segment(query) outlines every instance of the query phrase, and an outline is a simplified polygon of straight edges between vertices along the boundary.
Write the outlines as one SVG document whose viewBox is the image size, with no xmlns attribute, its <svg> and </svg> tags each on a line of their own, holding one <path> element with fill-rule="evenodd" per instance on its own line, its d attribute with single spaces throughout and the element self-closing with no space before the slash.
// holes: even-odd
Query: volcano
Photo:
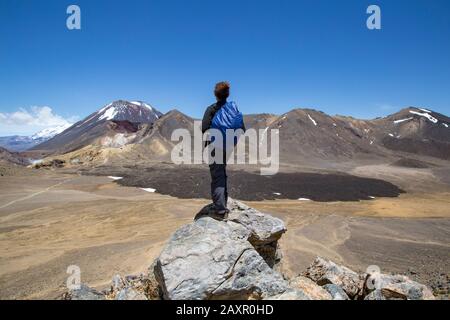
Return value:
<svg viewBox="0 0 450 320">
<path fill-rule="evenodd" d="M 84 147 L 88 145 L 98 145 L 110 147 L 117 147 L 134 142 L 137 132 L 146 126 L 151 125 L 163 114 L 145 102 L 118 100 L 107 105 L 83 119 L 47 141 L 32 148 L 31 150 L 45 154 L 61 154 L 73 151 Z"/>
</svg>

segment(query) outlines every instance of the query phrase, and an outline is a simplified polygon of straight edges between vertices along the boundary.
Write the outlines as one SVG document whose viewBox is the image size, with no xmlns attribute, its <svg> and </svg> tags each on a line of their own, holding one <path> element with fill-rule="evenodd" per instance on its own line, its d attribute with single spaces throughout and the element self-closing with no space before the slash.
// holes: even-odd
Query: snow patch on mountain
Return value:
<svg viewBox="0 0 450 320">
<path fill-rule="evenodd" d="M 113 103 L 110 103 L 108 104 L 101 109 L 96 113 L 100 114 L 101 113 L 111 106 L 112 106 Z"/>
<path fill-rule="evenodd" d="M 315 126 L 317 126 L 317 122 L 308 114 L 308 118 L 312 121 Z"/>
<path fill-rule="evenodd" d="M 121 121 L 125 120 L 138 123 L 152 123 L 156 120 L 159 119 L 162 114 L 147 103 L 140 101 L 131 101 L 119 100 L 108 104 L 79 123 L 76 127 L 81 127 L 89 123 L 93 123 L 103 121 L 110 121 L 114 120 Z"/>
<path fill-rule="evenodd" d="M 69 128 L 69 127 L 73 125 L 69 123 L 66 124 L 54 127 L 44 129 L 38 132 L 31 136 L 31 139 L 36 140 L 47 140 L 53 137 L 58 134 L 62 133 L 65 130 Z"/>
<path fill-rule="evenodd" d="M 106 109 L 104 113 L 100 116 L 98 120 L 104 120 L 102 119 L 110 120 L 115 119 L 113 118 L 117 115 L 118 111 L 115 107 L 110 108 Z"/>
<path fill-rule="evenodd" d="M 432 116 L 428 113 L 422 113 L 410 110 L 409 112 L 412 114 L 413 114 L 423 117 L 427 118 L 428 120 L 434 123 L 436 123 L 439 121 L 434 117 Z"/>
<path fill-rule="evenodd" d="M 413 119 L 413 117 L 410 117 L 408 118 L 394 121 L 395 125 L 396 124 L 408 121 Z"/>
</svg>

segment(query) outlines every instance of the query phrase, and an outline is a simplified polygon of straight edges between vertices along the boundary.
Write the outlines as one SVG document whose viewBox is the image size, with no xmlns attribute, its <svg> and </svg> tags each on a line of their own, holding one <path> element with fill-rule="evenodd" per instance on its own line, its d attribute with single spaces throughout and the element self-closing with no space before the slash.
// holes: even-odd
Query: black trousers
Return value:
<svg viewBox="0 0 450 320">
<path fill-rule="evenodd" d="M 227 190 L 227 183 L 226 164 L 218 164 L 214 163 L 209 166 L 210 170 L 211 178 L 211 196 L 216 210 L 220 211 L 222 210 L 226 210 L 227 208 L 228 193 Z"/>
</svg>

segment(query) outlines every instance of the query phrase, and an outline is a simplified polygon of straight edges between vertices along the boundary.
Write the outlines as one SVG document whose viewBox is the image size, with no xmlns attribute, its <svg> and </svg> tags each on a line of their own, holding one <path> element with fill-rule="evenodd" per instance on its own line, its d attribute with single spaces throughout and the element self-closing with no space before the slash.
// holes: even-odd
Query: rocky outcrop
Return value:
<svg viewBox="0 0 450 320">
<path fill-rule="evenodd" d="M 231 199 L 228 205 L 231 213 L 226 221 L 215 220 L 207 214 L 209 210 L 206 206 L 196 217 L 192 223 L 183 226 L 174 233 L 159 256 L 149 268 L 147 272 L 138 276 L 115 277 L 109 290 L 99 292 L 84 285 L 78 290 L 74 290 L 65 294 L 64 299 L 82 300 L 87 299 L 144 300 L 166 299 L 181 300 L 229 299 L 305 300 L 348 300 L 435 299 L 427 287 L 404 276 L 375 273 L 359 273 L 318 256 L 302 275 L 287 280 L 278 270 L 281 257 L 278 241 L 286 230 L 284 223 L 280 219 L 264 214 L 237 201 Z"/>
<path fill-rule="evenodd" d="M 361 275 L 343 266 L 340 266 L 331 261 L 318 257 L 306 271 L 304 275 L 320 285 L 333 284 L 341 287 L 350 298 L 354 298 L 363 293 L 364 285 L 365 275 Z"/>
<path fill-rule="evenodd" d="M 364 289 L 370 293 L 364 298 L 367 300 L 433 300 L 435 299 L 430 289 L 426 287 L 426 286 L 411 280 L 407 277 L 402 275 L 389 275 L 377 273 L 371 275 L 367 280 Z"/>
<path fill-rule="evenodd" d="M 320 285 L 332 295 L 333 300 L 359 299 L 372 300 L 434 300 L 435 298 L 430 289 L 424 285 L 411 280 L 407 277 L 402 275 L 389 275 L 374 271 L 370 274 L 364 273 L 357 273 L 343 266 L 338 265 L 331 261 L 318 257 L 303 274 L 319 285 Z"/>
<path fill-rule="evenodd" d="M 181 228 L 173 235 L 157 260 L 155 271 L 156 276 L 166 299 L 258 299 L 271 297 L 286 292 L 290 287 L 280 273 L 272 269 L 275 263 L 277 254 L 277 241 L 286 230 L 283 222 L 279 219 L 263 214 L 236 201 L 230 200 L 229 206 L 230 212 L 228 221 L 218 221 L 206 215 L 201 215 L 192 223 Z"/>
<path fill-rule="evenodd" d="M 114 277 L 109 291 L 105 292 L 107 299 L 112 300 L 159 300 L 161 297 L 161 293 L 160 288 L 154 276 L 153 268 L 155 267 L 153 263 L 149 268 L 147 273 L 136 276 L 131 275 L 124 277 L 117 275 Z"/>
<path fill-rule="evenodd" d="M 331 295 L 331 299 L 334 300 L 349 300 L 349 298 L 348 296 L 342 288 L 337 285 L 333 284 L 327 284 L 322 287 Z"/>
<path fill-rule="evenodd" d="M 246 228 L 250 232 L 248 240 L 253 246 L 257 246 L 271 244 L 279 240 L 281 237 L 287 230 L 282 220 L 260 212 L 255 209 L 249 207 L 240 202 L 230 199 L 228 205 L 230 212 L 228 220 L 236 223 Z"/>
<path fill-rule="evenodd" d="M 70 290 L 62 295 L 62 300 L 104 300 L 106 299 L 105 294 L 87 286 L 83 284 L 81 284 L 79 288 Z"/>
<path fill-rule="evenodd" d="M 290 286 L 295 289 L 300 290 L 306 294 L 311 300 L 332 300 L 332 297 L 330 293 L 322 287 L 318 285 L 310 279 L 302 276 L 297 276 L 289 282 Z"/>
</svg>

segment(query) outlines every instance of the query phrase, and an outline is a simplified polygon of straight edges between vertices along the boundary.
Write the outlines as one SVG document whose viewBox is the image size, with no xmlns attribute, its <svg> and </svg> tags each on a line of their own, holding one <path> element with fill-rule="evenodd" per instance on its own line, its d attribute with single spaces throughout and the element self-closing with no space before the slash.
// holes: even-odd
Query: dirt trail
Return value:
<svg viewBox="0 0 450 320">
<path fill-rule="evenodd" d="M 65 183 L 73 180 L 75 178 L 69 178 L 71 179 L 67 179 L 59 183 L 55 184 L 40 191 L 36 192 L 33 193 L 24 197 L 20 198 L 16 200 L 11 201 L 5 204 L 0 206 L 0 209 L 2 209 L 14 204 L 18 202 L 24 201 L 46 192 Z"/>
</svg>

